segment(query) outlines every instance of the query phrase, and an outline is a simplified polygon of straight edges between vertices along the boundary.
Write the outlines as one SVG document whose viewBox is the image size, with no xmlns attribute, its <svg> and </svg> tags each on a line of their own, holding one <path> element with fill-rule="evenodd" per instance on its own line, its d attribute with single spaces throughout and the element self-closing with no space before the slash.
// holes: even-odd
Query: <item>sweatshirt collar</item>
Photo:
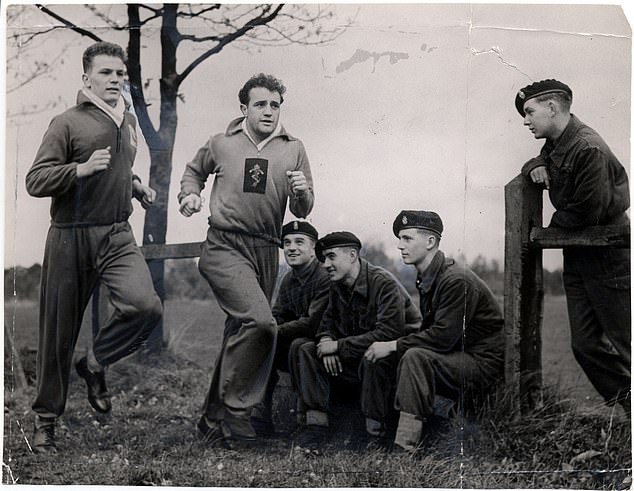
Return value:
<svg viewBox="0 0 634 491">
<path fill-rule="evenodd" d="M 121 95 L 117 102 L 116 106 L 110 106 L 88 89 L 83 87 L 78 95 L 78 103 L 87 101 L 80 101 L 80 96 L 82 96 L 88 101 L 92 103 L 114 121 L 118 128 L 123 124 L 126 107 L 124 99 Z"/>
<path fill-rule="evenodd" d="M 244 116 L 235 119 L 230 122 L 225 132 L 225 136 L 232 136 L 243 132 L 242 122 L 246 119 Z M 276 134 L 276 136 L 281 136 L 292 141 L 297 139 L 289 134 L 281 123 L 278 123 L 279 133 Z M 245 132 L 245 136 L 251 140 L 248 135 L 248 132 Z"/>
<path fill-rule="evenodd" d="M 271 134 L 266 138 L 258 143 L 255 140 L 249 131 L 246 122 L 246 118 L 244 118 L 241 123 L 241 127 L 243 132 L 256 147 L 258 151 L 261 151 L 264 146 L 274 138 L 280 134 L 281 128 L 281 123 L 278 122 L 277 126 Z"/>
</svg>

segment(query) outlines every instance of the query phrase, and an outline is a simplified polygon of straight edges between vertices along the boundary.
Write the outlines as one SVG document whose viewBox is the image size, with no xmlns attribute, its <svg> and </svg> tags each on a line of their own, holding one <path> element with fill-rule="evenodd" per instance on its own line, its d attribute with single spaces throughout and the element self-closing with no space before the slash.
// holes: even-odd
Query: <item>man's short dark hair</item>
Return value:
<svg viewBox="0 0 634 491">
<path fill-rule="evenodd" d="M 559 104 L 562 109 L 566 112 L 570 112 L 572 102 L 572 98 L 566 93 L 558 93 L 551 93 L 536 97 L 535 100 L 540 103 L 550 100 L 553 100 Z"/>
<path fill-rule="evenodd" d="M 249 102 L 249 93 L 251 89 L 258 87 L 263 87 L 272 92 L 279 92 L 281 104 L 284 100 L 283 96 L 286 91 L 286 88 L 280 80 L 271 75 L 268 75 L 261 73 L 251 77 L 240 90 L 238 95 L 240 103 L 246 106 Z"/>
<path fill-rule="evenodd" d="M 86 49 L 83 54 L 82 61 L 84 73 L 87 73 L 91 68 L 93 61 L 96 56 L 103 55 L 111 56 L 120 58 L 125 64 L 126 60 L 125 52 L 122 47 L 116 44 L 107 42 L 97 42 Z"/>
</svg>

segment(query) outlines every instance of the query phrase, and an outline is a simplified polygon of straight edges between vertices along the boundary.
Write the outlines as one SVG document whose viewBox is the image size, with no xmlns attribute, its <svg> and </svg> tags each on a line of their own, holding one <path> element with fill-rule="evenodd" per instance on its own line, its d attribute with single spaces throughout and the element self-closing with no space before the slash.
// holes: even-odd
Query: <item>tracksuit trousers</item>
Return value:
<svg viewBox="0 0 634 491">
<path fill-rule="evenodd" d="M 199 263 L 199 270 L 210 286 L 220 307 L 227 314 L 222 347 L 216 362 L 209 391 L 202 412 L 210 421 L 222 421 L 226 410 L 239 417 L 248 417 L 251 408 L 263 399 L 274 359 L 277 327 L 271 311 L 270 303 L 277 275 L 279 256 L 279 247 L 265 239 L 237 233 L 209 228 L 206 241 L 203 246 Z"/>
<path fill-rule="evenodd" d="M 146 340 L 162 315 L 162 305 L 156 293 L 145 259 L 137 245 L 128 222 L 120 222 L 112 225 L 62 228 L 51 225 L 46 242 L 41 281 L 38 352 L 36 365 L 37 395 L 32 407 L 39 416 L 48 418 L 60 416 L 65 410 L 73 354 L 81 326 L 84 311 L 98 281 L 108 288 L 114 311 L 105 325 L 101 327 L 94 340 L 93 349 L 97 361 L 104 367 L 132 353 Z"/>
<path fill-rule="evenodd" d="M 630 296 L 630 249 L 599 247 L 595 248 L 564 248 L 564 264 L 563 275 L 571 332 L 571 339 L 574 356 L 595 388 L 608 403 L 620 402 L 626 405 L 630 396 L 631 376 L 631 319 Z"/>
</svg>

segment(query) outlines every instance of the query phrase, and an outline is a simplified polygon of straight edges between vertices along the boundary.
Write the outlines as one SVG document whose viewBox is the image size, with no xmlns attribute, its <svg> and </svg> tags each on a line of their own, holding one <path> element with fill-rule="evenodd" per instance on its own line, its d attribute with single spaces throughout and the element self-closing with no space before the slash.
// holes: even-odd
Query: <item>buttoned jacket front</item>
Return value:
<svg viewBox="0 0 634 491">
<path fill-rule="evenodd" d="M 467 267 L 458 264 L 452 259 L 447 259 L 442 251 L 437 251 L 429 267 L 417 280 L 417 287 L 420 293 L 420 307 L 423 318 L 421 330 L 397 340 L 397 349 L 400 356 L 409 348 L 424 348 L 443 353 L 463 351 L 472 355 L 483 363 L 498 366 L 504 355 L 503 315 L 496 299 L 484 282 Z"/>
<path fill-rule="evenodd" d="M 338 342 L 338 355 L 343 359 L 359 359 L 373 342 L 394 340 L 420 328 L 421 316 L 406 290 L 391 273 L 360 258 L 360 273 L 351 289 L 339 282 L 331 285 L 328 306 L 322 319 L 317 339 L 327 336 Z"/>
</svg>

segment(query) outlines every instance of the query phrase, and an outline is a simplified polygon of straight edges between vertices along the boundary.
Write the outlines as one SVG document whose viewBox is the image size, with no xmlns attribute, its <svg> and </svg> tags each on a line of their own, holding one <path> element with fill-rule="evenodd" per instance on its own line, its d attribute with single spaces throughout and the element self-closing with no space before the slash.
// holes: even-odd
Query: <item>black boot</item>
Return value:
<svg viewBox="0 0 634 491">
<path fill-rule="evenodd" d="M 36 415 L 35 417 L 34 432 L 32 443 L 32 449 L 35 453 L 44 454 L 53 454 L 57 453 L 57 449 L 55 441 L 55 418 L 47 418 Z"/>
<path fill-rule="evenodd" d="M 111 405 L 110 396 L 106 387 L 105 374 L 103 371 L 98 372 L 94 372 L 89 369 L 87 363 L 87 359 L 84 355 L 75 365 L 76 370 L 79 376 L 84 379 L 87 385 L 89 403 L 95 410 L 101 413 L 108 413 L 111 409 Z"/>
</svg>

